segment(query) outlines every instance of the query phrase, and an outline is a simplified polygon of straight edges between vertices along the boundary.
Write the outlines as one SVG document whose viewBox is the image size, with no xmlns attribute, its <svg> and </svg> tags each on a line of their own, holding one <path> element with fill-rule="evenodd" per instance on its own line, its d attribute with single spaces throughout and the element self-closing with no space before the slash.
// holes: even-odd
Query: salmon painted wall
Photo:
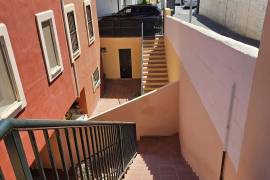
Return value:
<svg viewBox="0 0 270 180">
<path fill-rule="evenodd" d="M 270 146 L 269 142 L 270 130 L 270 113 L 269 109 L 270 103 L 270 86 L 269 82 L 270 70 L 270 54 L 269 50 L 270 44 L 269 37 L 270 39 L 270 3 L 268 0 L 268 3 L 262 36 L 260 49 L 258 58 L 256 64 L 255 72 L 250 100 L 249 107 L 247 122 L 245 130 L 245 137 L 243 143 L 241 154 L 241 158 L 239 167 L 238 171 L 233 171 L 231 167 L 231 163 L 228 161 L 225 162 L 226 166 L 225 171 L 225 180 L 257 180 L 261 179 L 263 180 L 270 179 L 270 173 L 269 169 L 270 165 Z"/>
<path fill-rule="evenodd" d="M 168 136 L 174 134 L 178 132 L 178 92 L 179 82 L 174 82 L 157 90 L 139 97 L 124 104 L 118 107 L 101 114 L 93 118 L 93 120 L 110 121 L 119 121 L 136 122 L 137 132 L 137 137 L 139 138 L 142 136 Z"/>
<path fill-rule="evenodd" d="M 166 37 L 171 43 L 178 56 L 180 64 L 179 113 L 179 131 L 182 153 L 197 174 L 202 179 L 219 179 L 222 153 L 224 149 L 223 141 L 217 128 L 213 123 L 214 119 L 211 115 L 211 109 L 207 108 L 204 97 L 202 97 L 202 92 L 194 80 L 194 72 L 186 69 L 191 67 L 196 59 L 205 64 L 205 57 L 215 62 L 211 67 L 213 74 L 212 76 L 205 76 L 205 69 L 200 69 L 198 64 L 195 66 L 197 69 L 196 73 L 209 78 L 202 82 L 207 90 L 203 94 L 207 93 L 213 95 L 212 90 L 214 86 L 209 86 L 209 82 L 214 78 L 219 78 L 220 75 L 214 70 L 219 62 L 228 55 L 230 59 L 234 59 L 235 63 L 243 58 L 246 67 L 249 63 L 254 64 L 247 69 L 242 66 L 237 66 L 237 71 L 243 71 L 244 76 L 239 76 L 245 78 L 249 77 L 248 80 L 241 79 L 247 82 L 243 89 L 239 81 L 232 76 L 226 76 L 231 78 L 232 82 L 236 82 L 238 94 L 234 94 L 233 99 L 233 103 L 237 109 L 233 109 L 232 116 L 233 123 L 238 122 L 240 115 L 240 101 L 242 94 L 247 93 L 246 100 L 246 117 L 244 127 L 241 131 L 234 127 L 235 123 L 229 125 L 233 128 L 229 135 L 229 148 L 227 147 L 231 152 L 227 154 L 225 161 L 225 168 L 224 179 L 229 180 L 240 180 L 269 179 L 270 175 L 268 170 L 270 159 L 269 153 L 270 149 L 268 141 L 270 124 L 268 120 L 270 115 L 268 110 L 262 107 L 267 107 L 267 99 L 269 96 L 269 84 L 267 79 L 269 72 L 269 55 L 268 51 L 269 43 L 269 36 L 270 24 L 270 10 L 268 6 L 268 11 L 264 29 L 263 42 L 260 49 L 259 58 L 255 56 L 257 50 L 238 43 L 228 39 L 221 39 L 210 32 L 208 34 L 197 27 L 169 19 L 175 22 L 166 22 L 165 29 Z M 223 66 L 220 70 L 223 74 L 228 65 L 229 60 L 223 62 Z M 234 148 L 238 148 L 239 157 L 232 152 Z M 188 43 L 185 37 L 189 37 L 192 43 Z M 192 45 L 192 52 L 187 51 Z M 235 141 L 242 136 L 242 141 Z M 213 50 L 212 43 L 217 44 Z M 221 101 L 220 99 L 216 104 L 217 106 Z M 242 130 L 243 134 L 238 136 Z M 169 33 L 166 28 L 170 28 Z M 223 55 L 224 51 L 229 51 Z M 215 52 L 220 56 L 215 56 Z M 183 63 L 184 59 L 187 62 Z"/>
<path fill-rule="evenodd" d="M 75 99 L 74 79 L 71 70 L 69 55 L 64 28 L 60 0 L 49 0 L 45 1 L 41 0 L 30 1 L 2 0 L 0 3 L 0 22 L 5 24 L 7 27 L 15 57 L 27 102 L 27 107 L 16 117 L 24 119 L 64 119 L 66 113 Z M 40 41 L 37 27 L 35 14 L 48 10 L 53 10 L 55 18 L 57 31 L 64 68 L 63 72 L 56 80 L 49 84 Z M 12 169 L 5 155 L 7 154 L 2 142 L 1 141 L 0 154 L 0 165 L 6 179 L 14 179 Z M 27 154 L 29 164 L 31 164 L 34 158 L 30 145 L 27 134 L 21 134 Z M 42 140 L 38 142 L 41 149 L 44 143 Z M 41 137 L 41 134 L 37 134 L 37 138 Z"/>
<path fill-rule="evenodd" d="M 132 78 L 136 79 L 140 79 L 141 77 L 141 38 L 135 38 L 137 37 L 131 38 L 119 38 L 113 37 L 115 38 L 101 38 L 101 48 L 106 48 L 106 52 L 102 53 L 102 58 L 104 70 L 107 79 L 120 79 L 120 70 L 119 53 L 119 49 L 131 49 L 131 53 L 132 73 Z"/>
<path fill-rule="evenodd" d="M 100 67 L 100 43 L 98 23 L 96 5 L 96 0 L 91 0 L 91 6 L 94 29 L 95 39 L 93 43 L 89 45 L 88 38 L 86 23 L 84 8 L 84 0 L 64 0 L 65 5 L 73 3 L 75 7 L 78 29 L 78 31 L 80 42 L 81 53 L 79 57 L 75 59 L 75 68 L 77 73 L 78 79 L 79 88 L 81 96 L 79 100 L 83 112 L 89 114 L 90 116 L 99 100 L 100 96 L 100 87 L 94 92 L 92 84 L 92 75 L 97 67 Z"/>
</svg>

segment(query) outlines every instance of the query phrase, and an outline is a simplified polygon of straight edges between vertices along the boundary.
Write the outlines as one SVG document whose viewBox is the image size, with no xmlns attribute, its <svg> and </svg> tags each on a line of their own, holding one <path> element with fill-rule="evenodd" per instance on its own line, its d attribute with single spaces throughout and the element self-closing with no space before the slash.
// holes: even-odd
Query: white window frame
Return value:
<svg viewBox="0 0 270 180">
<path fill-rule="evenodd" d="M 94 21 L 93 17 L 92 6 L 90 0 L 84 0 L 84 11 L 86 23 L 86 25 L 88 37 L 89 47 L 95 40 L 95 30 L 93 21 Z M 93 30 L 93 37 L 90 37 L 89 31 L 88 20 L 87 15 L 86 6 L 88 6 L 89 4 L 91 11 L 92 24 Z"/>
<path fill-rule="evenodd" d="M 79 32 L 77 23 L 77 19 L 76 14 L 75 7 L 73 3 L 69 4 L 64 6 L 65 18 L 65 23 L 67 32 L 67 36 L 69 47 L 70 54 L 72 63 L 74 63 L 77 57 L 78 58 L 80 56 L 81 52 L 80 41 L 79 36 Z M 76 29 L 76 34 L 78 41 L 78 49 L 77 51 L 73 53 L 73 51 L 71 39 L 69 25 L 68 20 L 68 16 L 67 16 L 69 12 L 73 12 L 74 16 L 75 25 Z"/>
<path fill-rule="evenodd" d="M 60 50 L 59 41 L 56 26 L 54 15 L 54 13 L 51 9 L 47 11 L 36 14 L 36 16 L 37 24 L 41 42 L 42 48 L 46 66 L 48 76 L 49 80 L 50 83 L 54 81 L 63 71 L 64 70 L 61 53 Z M 52 24 L 52 28 L 54 36 L 55 44 L 57 53 L 58 61 L 58 66 L 51 68 L 48 56 L 43 32 L 42 23 L 49 20 L 51 20 Z"/>
<path fill-rule="evenodd" d="M 15 58 L 12 47 L 7 29 L 5 25 L 5 24 L 0 23 L 0 35 L 1 39 L 3 38 L 5 46 L 6 51 L 7 51 L 5 55 L 7 56 L 6 59 L 9 68 L 7 69 L 12 79 L 11 83 L 13 87 L 15 92 L 14 93 L 16 97 L 16 101 L 10 105 L 2 112 L 0 112 L 0 119 L 15 117 L 17 114 L 25 108 L 27 104 L 22 85 L 21 81 L 17 67 Z"/>
<path fill-rule="evenodd" d="M 93 91 L 95 92 L 98 87 L 100 86 L 101 82 L 101 78 L 100 74 L 101 76 L 100 71 L 99 65 L 96 69 L 95 67 L 95 69 L 91 76 L 92 76 L 92 81 Z M 99 75 L 99 80 L 95 86 L 94 74 L 96 70 L 97 69 L 98 69 Z"/>
</svg>

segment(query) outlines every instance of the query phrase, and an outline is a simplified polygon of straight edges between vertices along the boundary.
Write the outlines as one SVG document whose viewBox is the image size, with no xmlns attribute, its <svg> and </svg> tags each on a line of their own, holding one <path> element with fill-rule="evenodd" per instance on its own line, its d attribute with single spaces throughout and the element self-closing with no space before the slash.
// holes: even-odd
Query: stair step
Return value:
<svg viewBox="0 0 270 180">
<path fill-rule="evenodd" d="M 151 77 L 143 76 L 143 80 L 148 81 L 148 80 L 151 81 L 161 81 L 163 80 L 166 81 L 164 80 L 168 81 L 168 77 Z"/>
<path fill-rule="evenodd" d="M 167 68 L 151 68 L 145 67 L 144 66 L 143 71 L 167 71 Z"/>
<path fill-rule="evenodd" d="M 158 89 L 158 88 L 147 87 L 142 89 L 144 89 L 144 91 L 148 91 L 148 92 Z"/>
<path fill-rule="evenodd" d="M 144 52 L 143 55 L 143 57 L 154 56 L 161 55 L 165 56 L 165 52 Z"/>
<path fill-rule="evenodd" d="M 144 47 L 143 49 L 144 51 L 147 50 L 145 51 L 154 50 L 165 50 L 164 47 Z"/>
<path fill-rule="evenodd" d="M 164 44 L 143 44 L 143 47 L 146 48 L 165 48 Z"/>
<path fill-rule="evenodd" d="M 143 54 L 156 53 L 164 53 L 165 55 L 165 50 L 164 49 L 160 50 L 161 49 L 157 50 L 145 50 L 144 49 Z"/>
<path fill-rule="evenodd" d="M 163 86 L 167 84 L 167 82 L 146 82 L 142 84 L 145 86 Z"/>
<path fill-rule="evenodd" d="M 167 71 L 166 73 L 152 72 L 143 72 L 143 75 L 148 76 L 167 76 L 168 75 Z"/>
<path fill-rule="evenodd" d="M 164 59 L 146 59 L 142 61 L 145 63 L 166 63 L 166 60 Z"/>
<path fill-rule="evenodd" d="M 166 59 L 164 54 L 156 54 L 152 55 L 143 55 L 143 60 L 152 59 Z"/>
<path fill-rule="evenodd" d="M 156 64 L 151 64 L 143 63 L 143 67 L 167 67 L 167 65 L 165 63 L 161 64 L 162 63 Z"/>
</svg>

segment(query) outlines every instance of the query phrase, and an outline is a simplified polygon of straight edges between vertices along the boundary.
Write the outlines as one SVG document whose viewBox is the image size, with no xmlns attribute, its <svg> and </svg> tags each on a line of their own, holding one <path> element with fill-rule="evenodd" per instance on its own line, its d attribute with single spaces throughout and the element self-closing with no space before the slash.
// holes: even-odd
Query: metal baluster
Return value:
<svg viewBox="0 0 270 180">
<path fill-rule="evenodd" d="M 92 129 L 96 128 L 93 126 L 91 127 L 89 127 L 90 133 L 91 141 L 93 152 L 93 156 L 95 168 L 96 174 L 97 172 L 97 177 L 98 179 L 102 179 L 102 175 L 101 170 L 99 166 L 98 160 L 98 156 L 96 159 L 97 153 L 98 151 L 96 146 L 94 145 L 96 144 L 95 141 L 96 141 L 95 138 L 94 133 L 93 135 L 94 131 Z"/>
<path fill-rule="evenodd" d="M 62 144 L 62 142 L 59 129 L 54 130 L 56 131 L 56 137 L 59 151 L 62 165 L 65 175 L 67 180 L 69 180 L 69 177 L 67 167 L 65 163 L 64 152 Z"/>
<path fill-rule="evenodd" d="M 28 132 L 32 147 L 35 157 L 36 165 L 37 165 L 40 176 L 40 178 L 44 179 L 45 180 L 46 180 L 46 178 L 42 162 L 40 158 L 40 155 L 36 141 L 36 139 L 34 135 L 34 132 L 31 130 L 28 131 Z"/>
<path fill-rule="evenodd" d="M 82 130 L 82 128 L 79 128 L 81 142 L 83 154 L 85 163 L 85 170 L 87 178 L 88 179 L 90 179 L 89 172 L 88 164 L 85 150 L 84 140 Z"/>
<path fill-rule="evenodd" d="M 122 130 L 122 126 L 120 125 L 118 125 L 118 130 L 119 138 L 120 148 L 119 146 L 120 150 L 121 160 L 122 167 L 122 171 L 124 171 L 124 163 L 123 148 L 123 141 Z"/>
<path fill-rule="evenodd" d="M 97 139 L 96 143 L 98 151 L 98 158 L 102 174 L 102 179 L 105 179 L 105 175 L 104 174 L 105 170 L 103 166 L 103 164 L 104 164 L 102 159 L 101 140 L 99 133 L 99 126 L 96 126 L 96 129 L 94 129 L 96 137 L 96 141 Z"/>
<path fill-rule="evenodd" d="M 105 126 L 101 126 L 100 128 L 100 132 L 102 144 L 103 150 L 102 149 L 103 153 L 103 157 L 105 165 L 106 177 L 106 179 L 110 179 L 109 172 L 108 160 L 107 153 L 107 148 L 105 140 L 105 134 L 104 132 Z"/>
<path fill-rule="evenodd" d="M 64 129 L 65 133 L 66 140 L 68 149 L 69 156 L 73 171 L 74 175 L 74 178 L 77 179 L 77 175 L 74 163 L 72 152 L 71 146 L 69 138 L 69 134 L 68 129 Z"/>
<path fill-rule="evenodd" d="M 112 145 L 114 157 L 114 171 L 115 179 L 118 179 L 118 165 L 117 161 L 118 157 L 117 159 L 118 154 L 117 153 L 117 147 L 118 149 L 117 144 L 115 141 L 115 137 L 116 135 L 114 130 L 114 126 L 111 126 L 111 135 L 112 141 L 113 147 Z"/>
<path fill-rule="evenodd" d="M 77 139 L 76 130 L 75 128 L 72 128 L 73 135 L 74 141 L 76 152 L 78 163 L 78 165 L 80 173 L 81 178 L 83 178 L 83 173 L 81 163 L 79 150 L 78 145 Z"/>
<path fill-rule="evenodd" d="M 109 175 L 110 179 L 113 179 L 112 175 L 111 171 L 112 173 L 112 159 L 111 155 L 112 155 L 111 151 L 111 147 L 109 139 L 110 134 L 109 136 L 109 126 L 106 126 L 105 133 L 105 138 L 107 146 L 107 154 L 109 165 Z"/>
<path fill-rule="evenodd" d="M 84 128 L 85 132 L 86 140 L 87 144 L 86 142 L 89 158 L 89 164 L 91 171 L 90 175 L 92 180 L 94 180 L 94 173 L 92 161 L 92 157 L 90 148 L 91 146 L 89 142 L 89 138 L 88 129 L 86 128 Z"/>
<path fill-rule="evenodd" d="M 21 138 L 18 131 L 13 131 L 9 133 L 4 138 L 4 140 L 6 147 L 14 172 L 15 175 L 17 179 L 26 180 L 32 180 L 32 176 L 25 154 L 22 143 Z"/>
<path fill-rule="evenodd" d="M 100 173 L 102 180 L 103 178 L 103 172 L 104 172 L 102 167 L 100 154 L 100 150 L 99 146 L 100 142 L 98 139 L 98 137 L 97 130 L 98 126 L 94 126 L 94 137 L 97 150 L 97 155 L 100 171 L 102 173 Z"/>
<path fill-rule="evenodd" d="M 48 132 L 47 130 L 43 130 L 44 137 L 46 142 L 46 145 L 50 161 L 52 169 L 53 169 L 54 175 L 57 180 L 59 179 L 59 178 L 55 162 L 51 146 L 49 137 Z"/>
</svg>

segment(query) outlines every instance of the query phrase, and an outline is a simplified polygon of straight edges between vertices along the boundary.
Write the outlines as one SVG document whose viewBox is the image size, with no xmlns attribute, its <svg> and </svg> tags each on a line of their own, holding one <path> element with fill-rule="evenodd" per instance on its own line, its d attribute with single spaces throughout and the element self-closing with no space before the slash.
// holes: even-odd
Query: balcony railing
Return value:
<svg viewBox="0 0 270 180">
<path fill-rule="evenodd" d="M 141 37 L 142 35 L 142 21 L 144 25 L 144 35 L 146 36 L 161 35 L 163 34 L 163 18 L 159 17 L 150 17 L 148 18 L 140 18 L 134 19 L 120 18 L 108 19 L 100 20 L 99 23 L 100 36 L 103 37 Z"/>
<path fill-rule="evenodd" d="M 131 161 L 136 154 L 136 123 L 110 122 L 95 122 L 89 121 L 85 122 L 79 121 L 46 121 L 34 120 L 30 121 L 24 120 L 2 120 L 0 123 L 0 140 L 4 141 L 15 175 L 17 179 L 96 179 L 108 179 L 112 180 L 121 179 Z M 30 146 L 34 154 L 35 160 L 31 168 L 28 164 L 27 158 Z M 42 153 L 45 153 L 49 162 L 46 163 L 39 147 L 43 147 Z M 25 147 L 25 142 L 30 142 L 29 147 Z"/>
</svg>

